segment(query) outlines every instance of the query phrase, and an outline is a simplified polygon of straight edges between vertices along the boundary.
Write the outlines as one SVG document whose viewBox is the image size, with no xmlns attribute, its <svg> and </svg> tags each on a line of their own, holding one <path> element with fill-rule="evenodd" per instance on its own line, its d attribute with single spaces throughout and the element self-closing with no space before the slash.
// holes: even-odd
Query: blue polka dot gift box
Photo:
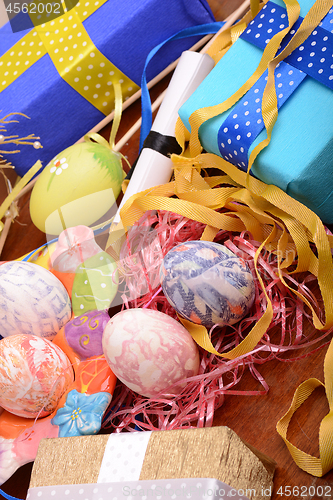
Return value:
<svg viewBox="0 0 333 500">
<path fill-rule="evenodd" d="M 6 0 L 7 12 L 22 10 L 0 29 L 0 102 L 1 118 L 12 112 L 23 113 L 29 117 L 15 116 L 19 123 L 8 123 L 6 136 L 15 135 L 25 137 L 31 134 L 39 135 L 43 149 L 35 149 L 30 146 L 20 146 L 20 153 L 15 155 L 15 169 L 21 177 L 39 160 L 45 165 L 61 151 L 75 143 L 108 115 L 114 108 L 113 80 L 120 81 L 124 99 L 128 98 L 138 90 L 147 56 L 153 48 L 181 30 L 214 22 L 214 16 L 205 0 L 65 0 L 69 12 L 63 13 L 61 2 L 50 2 L 44 1 L 14 3 Z M 152 60 L 147 69 L 147 80 L 151 80 L 201 37 L 197 36 L 169 43 Z M 37 5 L 40 12 L 44 9 L 45 23 L 39 24 Z M 11 146 L 1 145 L 4 150 Z M 9 162 L 12 155 L 8 155 Z"/>
<path fill-rule="evenodd" d="M 278 109 L 278 116 L 269 145 L 258 154 L 251 168 L 251 173 L 265 183 L 275 185 L 312 210 L 326 223 L 333 223 L 333 2 L 328 1 L 326 14 L 307 39 L 279 64 L 275 71 L 275 85 Z M 265 48 L 274 35 L 288 26 L 288 19 L 285 3 L 281 0 L 269 0 L 234 44 L 220 60 L 209 75 L 178 112 L 186 128 L 190 131 L 189 118 L 195 110 L 220 104 L 237 92 L 256 70 Z M 249 157 L 254 148 L 267 137 L 261 110 L 262 98 L 267 79 L 267 69 L 247 93 L 231 108 L 219 115 L 204 122 L 199 129 L 199 139 L 205 151 L 217 154 L 242 170 L 247 171 Z M 300 16 L 282 42 L 282 50 L 297 31 L 303 19 L 314 4 L 314 0 L 299 0 Z"/>
</svg>

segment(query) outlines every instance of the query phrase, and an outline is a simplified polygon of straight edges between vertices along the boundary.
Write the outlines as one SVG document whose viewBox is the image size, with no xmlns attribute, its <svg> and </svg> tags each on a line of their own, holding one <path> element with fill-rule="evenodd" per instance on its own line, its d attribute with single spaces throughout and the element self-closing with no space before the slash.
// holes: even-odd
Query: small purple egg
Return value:
<svg viewBox="0 0 333 500">
<path fill-rule="evenodd" d="M 69 321 L 65 326 L 65 336 L 69 345 L 79 356 L 83 360 L 93 356 L 103 355 L 102 340 L 103 332 L 110 318 L 106 311 L 102 311 L 94 310 L 95 311 L 90 311 Z"/>
</svg>

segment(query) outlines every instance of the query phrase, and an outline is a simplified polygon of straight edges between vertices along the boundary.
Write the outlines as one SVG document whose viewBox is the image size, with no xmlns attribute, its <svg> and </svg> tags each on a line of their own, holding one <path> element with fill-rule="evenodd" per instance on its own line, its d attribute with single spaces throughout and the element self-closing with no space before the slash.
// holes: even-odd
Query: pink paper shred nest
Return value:
<svg viewBox="0 0 333 500">
<path fill-rule="evenodd" d="M 264 249 L 258 259 L 258 268 L 274 310 L 274 315 L 270 326 L 258 345 L 253 351 L 234 360 L 229 360 L 212 354 L 200 348 L 201 365 L 198 375 L 189 379 L 186 387 L 180 395 L 149 399 L 140 396 L 118 382 L 111 405 L 103 421 L 103 428 L 111 432 L 142 430 L 160 430 L 212 426 L 215 410 L 223 405 L 225 394 L 245 396 L 265 395 L 270 388 L 258 369 L 261 365 L 275 359 L 288 362 L 308 356 L 329 343 L 333 329 L 322 333 L 310 327 L 308 334 L 305 325 L 311 323 L 311 314 L 302 301 L 282 284 L 276 272 L 277 264 L 275 255 Z M 182 242 L 200 239 L 205 225 L 175 214 L 164 211 L 146 213 L 128 234 L 120 255 L 124 289 L 122 296 L 123 308 L 146 307 L 164 312 L 177 319 L 176 313 L 163 294 L 159 280 L 159 270 L 162 259 L 170 249 Z M 256 298 L 250 314 L 236 325 L 225 327 L 214 326 L 209 333 L 214 347 L 220 353 L 228 351 L 240 343 L 266 310 L 267 302 L 254 268 L 254 256 L 260 244 L 252 239 L 249 233 L 236 234 L 220 230 L 214 241 L 225 245 L 238 256 L 247 261 L 253 274 L 256 290 Z M 299 275 L 297 279 L 284 273 L 284 278 L 288 284 L 306 296 L 320 317 L 320 305 L 310 289 L 316 285 L 316 279 L 310 274 Z M 237 388 L 245 372 L 250 372 L 254 380 L 262 385 L 256 390 Z"/>
</svg>

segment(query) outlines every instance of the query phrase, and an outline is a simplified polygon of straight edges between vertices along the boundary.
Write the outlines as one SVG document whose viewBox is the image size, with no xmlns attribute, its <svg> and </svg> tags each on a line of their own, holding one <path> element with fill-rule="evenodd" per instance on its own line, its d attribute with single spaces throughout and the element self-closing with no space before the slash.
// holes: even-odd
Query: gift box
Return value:
<svg viewBox="0 0 333 500">
<path fill-rule="evenodd" d="M 182 29 L 215 21 L 206 0 L 145 0 L 138 2 L 131 0 L 99 0 L 79 3 L 63 16 L 29 30 L 19 30 L 17 22 L 25 28 L 27 14 L 21 13 L 11 23 L 18 31 L 13 33 L 11 25 L 7 24 L 0 29 L 0 68 L 2 76 L 0 83 L 0 108 L 3 116 L 13 112 L 25 113 L 30 119 L 16 117 L 20 123 L 7 124 L 7 135 L 16 135 L 24 137 L 32 133 L 39 137 L 44 149 L 35 149 L 29 146 L 21 146 L 21 153 L 15 155 L 15 169 L 21 177 L 39 158 L 44 165 L 62 150 L 73 144 L 111 112 L 114 107 L 113 80 L 120 80 L 124 100 L 138 90 L 146 58 L 151 49 Z M 154 78 L 186 49 L 195 43 L 199 37 L 169 42 L 152 61 L 147 70 L 147 80 Z"/>
<path fill-rule="evenodd" d="M 267 499 L 271 497 L 275 462 L 244 442 L 228 427 L 212 427 L 214 428 L 188 429 L 154 432 L 149 431 L 55 439 L 44 439 L 40 443 L 30 482 L 29 498 L 38 498 L 43 488 L 57 497 L 55 485 L 68 485 L 98 483 L 122 483 L 125 487 L 129 482 L 155 480 L 169 480 L 183 478 L 212 478 L 224 483 L 235 491 L 228 496 L 236 496 L 236 492 L 242 492 L 244 497 L 252 499 Z M 190 491 L 184 491 L 184 496 Z"/>
<path fill-rule="evenodd" d="M 333 39 L 332 31 L 333 8 L 303 44 L 282 61 L 275 71 L 275 83 L 279 112 L 270 143 L 256 158 L 251 169 L 252 174 L 266 183 L 275 185 L 314 211 L 326 223 L 333 223 L 333 113 L 333 73 L 332 69 Z M 178 112 L 185 126 L 190 130 L 189 117 L 196 110 L 221 103 L 234 94 L 251 76 L 259 64 L 264 49 L 274 34 L 288 26 L 288 19 L 284 3 L 280 0 L 274 0 L 267 3 L 235 43 L 222 58 L 204 81 Z M 267 75 L 267 70 L 253 86 L 233 107 L 221 114 L 204 122 L 199 129 L 199 139 L 205 150 L 223 157 L 243 170 L 247 171 L 249 155 L 258 144 L 266 138 L 261 109 L 261 103 Z M 302 0 L 300 17 L 286 37 L 284 45 L 290 39 L 313 4 L 313 0 Z"/>
</svg>

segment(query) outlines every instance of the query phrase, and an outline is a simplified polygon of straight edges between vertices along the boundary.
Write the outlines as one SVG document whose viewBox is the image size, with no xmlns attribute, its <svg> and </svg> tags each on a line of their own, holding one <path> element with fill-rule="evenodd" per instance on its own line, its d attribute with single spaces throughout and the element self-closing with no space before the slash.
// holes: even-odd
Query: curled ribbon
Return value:
<svg viewBox="0 0 333 500">
<path fill-rule="evenodd" d="M 255 255 L 254 261 L 256 274 L 265 294 L 267 305 L 265 312 L 246 337 L 234 348 L 228 352 L 219 353 L 214 347 L 205 327 L 180 319 L 190 332 L 197 343 L 209 352 L 231 360 L 252 351 L 265 333 L 273 317 L 272 304 L 264 288 L 257 264 L 260 253 L 264 247 L 277 255 L 277 273 L 280 281 L 310 309 L 314 327 L 319 330 L 327 330 L 333 326 L 333 274 L 332 253 L 333 243 L 318 216 L 275 186 L 269 186 L 249 175 L 254 159 L 269 143 L 278 114 L 274 75 L 277 64 L 305 40 L 331 8 L 331 3 L 318 0 L 310 10 L 295 35 L 284 49 L 276 56 L 281 42 L 298 18 L 300 10 L 296 0 L 287 0 L 287 7 L 289 26 L 275 35 L 267 45 L 257 70 L 236 94 L 223 103 L 213 107 L 200 109 L 193 113 L 190 118 L 191 129 L 189 155 L 195 158 L 177 157 L 173 156 L 175 180 L 169 184 L 145 191 L 129 199 L 120 213 L 124 227 L 134 224 L 146 210 L 163 209 L 206 224 L 202 239 L 213 240 L 219 229 L 239 232 L 247 229 L 256 240 L 262 242 Z M 211 154 L 197 155 L 201 150 L 198 134 L 200 125 L 206 120 L 227 110 L 247 92 L 268 67 L 268 79 L 263 98 L 262 110 L 267 136 L 252 152 L 247 173 L 242 172 L 221 158 Z M 333 344 L 332 342 L 325 357 L 325 388 L 330 410 L 321 422 L 319 436 L 320 458 L 313 457 L 298 449 L 287 440 L 287 431 L 292 415 L 316 388 L 324 385 L 318 379 L 309 379 L 297 389 L 290 409 L 278 423 L 277 430 L 286 443 L 293 458 L 299 467 L 316 476 L 322 476 L 333 467 L 332 446 L 333 442 Z M 308 271 L 317 279 L 323 302 L 323 314 L 313 308 L 300 288 L 295 289 L 288 285 L 284 276 Z M 176 137 L 184 152 L 185 140 L 188 136 L 185 127 L 178 121 L 176 129 Z M 209 167 L 222 171 L 224 175 L 203 178 L 200 173 Z M 287 269 L 298 255 L 296 268 Z"/>
<path fill-rule="evenodd" d="M 274 80 L 274 71 L 279 61 L 300 45 L 327 11 L 328 3 L 317 2 L 292 40 L 280 54 L 276 56 L 281 41 L 299 17 L 299 3 L 294 0 L 287 0 L 289 26 L 274 36 L 265 49 L 261 62 L 255 73 L 238 92 L 227 101 L 209 110 L 199 110 L 192 115 L 190 145 L 190 155 L 197 153 L 194 158 L 173 155 L 174 171 L 174 181 L 152 188 L 132 196 L 123 207 L 120 214 L 123 226 L 127 229 L 140 219 L 145 212 L 151 210 L 164 210 L 178 214 L 207 225 L 201 238 L 212 241 L 220 229 L 234 232 L 249 231 L 255 240 L 262 242 L 255 254 L 254 261 L 256 275 L 266 298 L 266 311 L 245 338 L 234 348 L 227 352 L 218 352 L 213 345 L 205 327 L 180 319 L 196 342 L 207 351 L 228 359 L 234 359 L 252 351 L 264 335 L 272 320 L 273 306 L 263 284 L 258 268 L 259 255 L 265 247 L 277 256 L 277 278 L 310 309 L 314 327 L 320 331 L 333 327 L 333 273 L 332 254 L 333 242 L 316 214 L 275 186 L 269 186 L 241 171 L 223 159 L 213 154 L 198 155 L 201 149 L 198 137 L 198 131 L 201 123 L 229 108 L 245 93 L 268 67 L 269 75 L 263 103 L 263 114 L 268 137 L 254 151 L 250 159 L 249 170 L 256 156 L 270 141 L 272 130 L 277 118 L 277 110 Z M 318 379 L 311 379 L 300 386 L 297 391 L 291 408 L 278 425 L 278 429 L 299 466 L 316 475 L 322 475 L 333 466 L 332 448 L 333 438 L 333 376 L 331 364 L 333 349 L 331 344 L 325 362 L 326 392 L 330 406 L 330 412 L 322 421 L 320 433 L 321 460 L 302 453 L 287 441 L 286 435 L 291 416 L 316 387 L 323 385 Z M 322 296 L 324 315 L 312 305 L 300 287 L 291 287 L 284 276 L 296 274 L 301 272 L 310 272 L 317 281 Z M 186 133 L 183 128 L 176 135 L 184 151 Z M 200 175 L 210 168 L 217 169 L 221 174 L 210 177 Z M 296 268 L 290 267 L 296 255 L 298 259 Z"/>
<path fill-rule="evenodd" d="M 250 171 L 252 164 L 257 156 L 270 142 L 273 128 L 276 122 L 278 114 L 277 99 L 275 87 L 275 70 L 278 64 L 302 44 L 328 12 L 332 6 L 332 2 L 326 2 L 321 0 L 317 0 L 303 20 L 299 28 L 284 49 L 276 55 L 284 38 L 298 19 L 299 18 L 300 8 L 297 0 L 285 0 L 287 11 L 289 25 L 275 34 L 267 44 L 263 52 L 261 60 L 256 70 L 253 74 L 238 91 L 222 103 L 205 108 L 200 108 L 193 112 L 189 119 L 191 130 L 189 138 L 189 155 L 194 156 L 198 155 L 202 149 L 199 139 L 199 127 L 206 121 L 228 110 L 247 93 L 268 68 L 268 77 L 263 96 L 262 103 L 262 114 L 267 134 L 266 139 L 256 146 L 252 152 L 249 159 L 248 171 Z M 185 149 L 185 140 L 188 136 L 188 132 L 180 120 L 177 122 L 176 137 L 180 145 Z M 250 178 L 248 175 L 248 183 L 250 183 Z"/>
<path fill-rule="evenodd" d="M 246 230 L 250 232 L 255 240 L 262 242 L 256 253 L 254 261 L 257 277 L 262 286 L 262 282 L 257 266 L 257 260 L 264 247 L 276 254 L 278 263 L 278 275 L 281 281 L 292 293 L 297 295 L 310 309 L 314 326 L 319 330 L 325 330 L 333 326 L 333 267 L 331 253 L 331 240 L 326 234 L 324 226 L 316 214 L 275 186 L 269 186 L 256 179 L 252 179 L 251 192 L 247 187 L 247 174 L 218 156 L 205 153 L 193 159 L 173 155 L 175 181 L 149 189 L 131 197 L 122 208 L 120 215 L 125 229 L 133 225 L 148 210 L 167 210 L 207 225 L 203 239 L 213 239 L 219 229 L 240 232 Z M 265 293 L 267 304 L 266 311 L 242 342 L 229 352 L 218 353 L 213 346 L 205 327 L 188 322 L 185 325 L 199 345 L 210 352 L 229 359 L 233 359 L 254 349 L 266 331 L 272 319 L 273 309 L 269 298 Z M 325 320 L 321 318 L 320 312 L 316 311 L 302 292 L 290 287 L 283 275 L 290 274 L 309 271 L 317 279 L 324 304 Z M 221 170 L 221 175 L 204 178 L 199 174 L 209 168 Z M 299 255 L 296 269 L 287 270 L 295 255 Z M 315 245 L 317 254 L 312 250 L 311 245 Z"/>
<path fill-rule="evenodd" d="M 325 357 L 324 366 L 325 384 L 315 378 L 311 378 L 302 383 L 296 390 L 291 406 L 285 415 L 281 418 L 277 424 L 277 431 L 285 442 L 294 460 L 299 467 L 305 471 L 317 477 L 321 477 L 333 468 L 333 456 L 332 452 L 333 442 L 333 342 L 331 342 Z M 322 386 L 325 388 L 327 398 L 329 405 L 329 413 L 325 416 L 321 422 L 319 432 L 319 446 L 320 458 L 314 457 L 300 450 L 287 439 L 287 435 L 288 427 L 292 417 L 299 407 L 305 402 L 315 389 Z"/>
<path fill-rule="evenodd" d="M 265 0 L 262 4 L 257 0 L 251 0 L 251 9 L 237 22 L 228 29 L 223 31 L 219 34 L 208 48 L 206 53 L 217 63 L 230 47 L 239 37 L 245 29 L 249 23 L 257 14 L 262 7 L 268 0 Z"/>
</svg>

